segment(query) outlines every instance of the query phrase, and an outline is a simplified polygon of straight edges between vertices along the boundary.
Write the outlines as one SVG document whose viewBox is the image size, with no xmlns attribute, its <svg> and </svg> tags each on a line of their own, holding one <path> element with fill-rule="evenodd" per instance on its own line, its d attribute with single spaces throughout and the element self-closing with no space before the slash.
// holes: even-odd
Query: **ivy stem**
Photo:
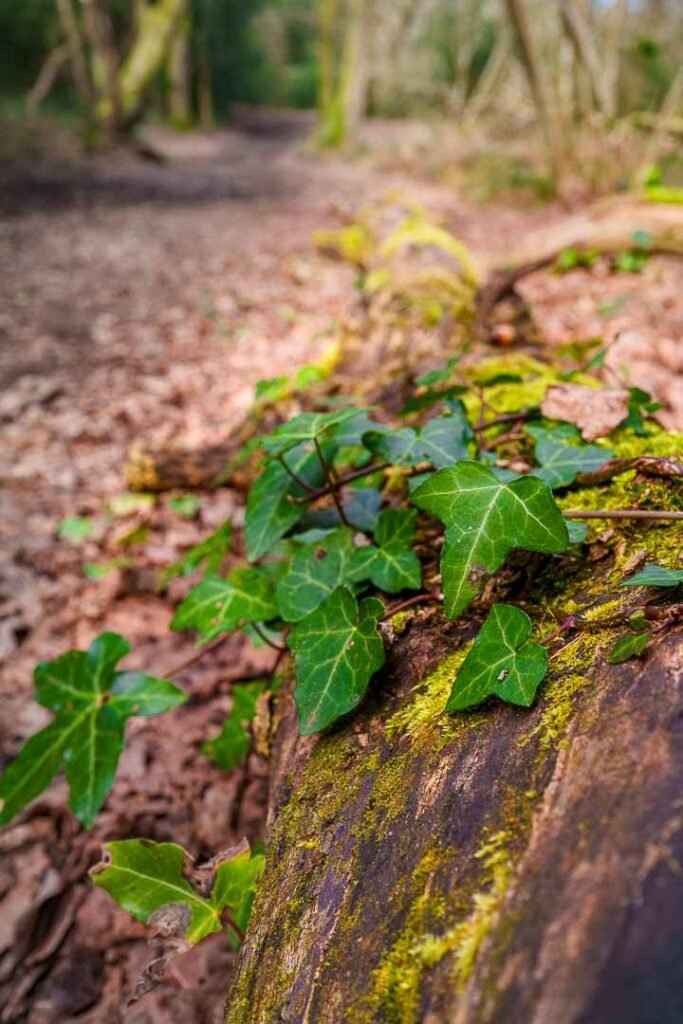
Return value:
<svg viewBox="0 0 683 1024">
<path fill-rule="evenodd" d="M 270 640 L 257 623 L 251 623 L 251 626 L 254 631 L 261 639 L 265 644 L 281 654 L 286 652 L 286 647 L 277 644 Z"/>
<path fill-rule="evenodd" d="M 197 650 L 189 657 L 180 662 L 164 674 L 164 678 L 172 678 L 187 670 L 204 657 L 208 653 L 213 652 L 219 648 L 227 639 L 230 634 L 227 633 L 220 636 L 210 643 Z"/>
<path fill-rule="evenodd" d="M 304 490 L 311 493 L 314 489 L 301 478 L 287 463 L 283 454 L 281 454 L 276 457 L 286 472 L 293 481 Z M 309 500 L 307 498 L 303 500 Z"/>
<path fill-rule="evenodd" d="M 330 493 L 340 518 L 343 524 L 348 527 L 350 524 L 343 508 L 342 502 L 339 494 L 340 482 L 334 479 L 330 468 L 324 456 L 319 442 L 316 436 L 314 440 L 316 451 L 328 485 L 328 493 Z"/>
<path fill-rule="evenodd" d="M 391 467 L 392 463 L 388 462 L 383 462 L 370 465 L 353 471 L 338 479 L 335 484 L 326 486 L 313 491 L 309 494 L 303 497 L 295 498 L 289 498 L 293 504 L 299 504 L 306 503 L 331 494 L 335 490 L 351 482 L 384 470 Z"/>
<path fill-rule="evenodd" d="M 226 916 L 226 923 L 229 928 L 235 933 L 239 940 L 241 944 L 245 941 L 245 933 L 240 927 L 234 920 L 231 914 L 228 912 Z"/>
<path fill-rule="evenodd" d="M 616 519 L 673 520 L 683 520 L 683 511 L 677 512 L 661 510 L 626 509 L 604 510 L 563 510 L 562 514 L 565 518 L 576 519 Z"/>
<path fill-rule="evenodd" d="M 423 592 L 401 602 L 390 608 L 386 609 L 380 621 L 384 621 L 399 612 L 405 610 L 423 603 L 438 603 L 444 598 L 440 593 L 434 592 Z"/>
</svg>

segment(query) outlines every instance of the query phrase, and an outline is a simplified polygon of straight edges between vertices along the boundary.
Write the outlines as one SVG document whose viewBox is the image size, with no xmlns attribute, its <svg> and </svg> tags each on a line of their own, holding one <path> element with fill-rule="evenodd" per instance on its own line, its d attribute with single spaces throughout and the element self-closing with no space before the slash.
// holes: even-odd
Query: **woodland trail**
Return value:
<svg viewBox="0 0 683 1024">
<path fill-rule="evenodd" d="M 161 166 L 122 155 L 116 161 L 0 167 L 0 352 L 2 451 L 0 598 L 0 656 L 6 659 L 0 690 L 0 749 L 7 758 L 44 722 L 43 711 L 31 702 L 33 665 L 73 646 L 82 647 L 104 628 L 121 632 L 135 645 L 131 666 L 151 668 L 160 675 L 190 650 L 189 640 L 167 632 L 177 591 L 159 595 L 156 575 L 182 551 L 241 508 L 230 490 L 204 496 L 196 519 L 184 519 L 160 498 L 153 507 L 111 520 L 105 506 L 125 490 L 123 470 L 131 444 L 203 446 L 220 440 L 245 416 L 257 380 L 287 373 L 317 358 L 334 339 L 335 325 L 353 296 L 353 272 L 314 253 L 310 237 L 315 230 L 339 226 L 339 212 L 381 199 L 396 187 L 423 204 L 481 256 L 507 250 L 523 231 L 561 219 L 559 209 L 467 206 L 446 186 L 417 180 L 395 161 L 319 159 L 304 150 L 305 123 L 283 117 L 208 136 L 155 136 L 170 160 Z M 59 783 L 0 839 L 0 952 L 1 1020 L 108 1022 L 122 1020 L 136 1024 L 219 1020 L 229 953 L 218 935 L 172 966 L 168 984 L 126 1012 L 122 1007 L 150 955 L 144 932 L 84 878 L 102 840 L 135 835 L 181 843 L 202 858 L 242 838 L 262 838 L 266 768 L 254 755 L 247 770 L 224 775 L 198 753 L 198 744 L 221 725 L 229 702 L 230 681 L 272 660 L 235 637 L 181 678 L 193 698 L 177 715 L 135 723 L 112 795 L 90 838 L 74 830 Z M 655 260 L 640 278 L 608 278 L 579 271 L 561 278 L 540 275 L 524 285 L 536 319 L 553 342 L 605 333 L 617 336 L 641 386 L 681 394 L 683 293 L 680 265 Z M 80 547 L 56 538 L 59 521 L 75 514 L 92 516 L 96 530 Z M 132 561 L 93 581 L 83 575 L 83 563 L 101 564 L 121 555 Z M 31 962 L 10 978 L 24 950 L 32 950 Z M 129 537 L 140 525 L 146 529 L 143 543 Z"/>
</svg>

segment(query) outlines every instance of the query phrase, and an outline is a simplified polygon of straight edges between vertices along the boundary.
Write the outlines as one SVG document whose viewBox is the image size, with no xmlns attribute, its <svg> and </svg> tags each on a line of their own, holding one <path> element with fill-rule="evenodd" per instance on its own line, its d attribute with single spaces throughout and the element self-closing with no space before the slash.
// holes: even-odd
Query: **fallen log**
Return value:
<svg viewBox="0 0 683 1024">
<path fill-rule="evenodd" d="M 399 635 L 363 709 L 343 727 L 315 739 L 298 737 L 292 699 L 286 688 L 278 697 L 273 732 L 272 782 L 267 867 L 226 1009 L 226 1024 L 367 1024 L 481 1024 L 615 1024 L 675 1021 L 683 1017 L 683 810 L 683 669 L 679 628 L 664 633 L 645 661 L 610 667 L 605 656 L 614 639 L 614 611 L 625 600 L 610 589 L 611 569 L 606 565 L 598 572 L 586 565 L 563 596 L 591 620 L 591 629 L 553 644 L 550 679 L 531 713 L 500 704 L 472 714 L 444 716 L 441 711 L 465 644 L 477 630 L 474 620 L 449 625 L 431 608 L 393 625 Z"/>
</svg>

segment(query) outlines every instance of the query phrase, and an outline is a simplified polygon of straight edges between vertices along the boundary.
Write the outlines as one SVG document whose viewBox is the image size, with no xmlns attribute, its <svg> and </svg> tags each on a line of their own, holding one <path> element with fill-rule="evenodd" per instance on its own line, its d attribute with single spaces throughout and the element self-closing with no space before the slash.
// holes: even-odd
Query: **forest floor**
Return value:
<svg viewBox="0 0 683 1024">
<path fill-rule="evenodd" d="M 313 156 L 303 146 L 305 122 L 283 116 L 204 136 L 155 132 L 154 141 L 170 158 L 161 166 L 122 153 L 114 159 L 16 161 L 0 166 L 0 350 L 2 450 L 0 597 L 0 747 L 5 762 L 49 716 L 31 700 L 33 666 L 72 647 L 84 647 L 104 628 L 122 633 L 135 647 L 127 663 L 161 676 L 191 651 L 189 638 L 168 632 L 174 605 L 188 584 L 178 580 L 164 594 L 158 590 L 159 571 L 231 515 L 239 522 L 241 499 L 230 489 L 200 494 L 200 508 L 181 514 L 165 494 L 143 509 L 126 506 L 124 468 L 134 444 L 203 446 L 225 438 L 250 407 L 256 382 L 313 362 L 334 339 L 336 324 L 353 299 L 353 271 L 314 252 L 312 232 L 340 225 L 340 213 L 383 198 L 394 188 L 422 204 L 481 258 L 507 253 L 524 233 L 559 222 L 566 213 L 555 206 L 467 205 L 447 185 L 422 179 L 389 147 L 353 161 Z M 178 678 L 192 700 L 164 718 L 134 721 L 112 794 L 89 835 L 66 812 L 66 784 L 58 782 L 0 837 L 0 1021 L 157 1024 L 219 1021 L 232 955 L 219 935 L 171 964 L 165 983 L 128 1010 L 124 1005 L 152 952 L 144 930 L 86 878 L 104 840 L 136 836 L 179 842 L 202 860 L 246 837 L 253 843 L 263 838 L 267 767 L 253 754 L 246 768 L 223 774 L 199 752 L 200 742 L 218 731 L 229 708 L 231 680 L 266 668 L 273 657 L 236 636 Z M 683 426 L 683 278 L 680 264 L 654 258 L 640 275 L 611 275 L 605 265 L 564 275 L 536 274 L 523 286 L 537 327 L 550 344 L 601 336 L 614 343 L 634 382 L 669 404 L 668 423 Z M 74 514 L 91 518 L 95 530 L 78 544 L 58 537 L 59 522 Z M 93 580 L 83 566 L 121 562 Z"/>
</svg>

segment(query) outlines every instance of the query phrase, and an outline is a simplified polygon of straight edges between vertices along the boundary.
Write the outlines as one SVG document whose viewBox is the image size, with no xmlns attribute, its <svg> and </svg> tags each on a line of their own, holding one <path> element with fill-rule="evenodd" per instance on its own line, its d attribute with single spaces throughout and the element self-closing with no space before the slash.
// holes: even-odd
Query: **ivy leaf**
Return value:
<svg viewBox="0 0 683 1024">
<path fill-rule="evenodd" d="M 416 510 L 398 509 L 386 509 L 382 512 L 374 535 L 376 543 L 354 550 L 348 579 L 358 582 L 369 579 L 378 588 L 388 593 L 396 593 L 404 589 L 418 589 L 421 585 L 421 562 L 411 548 L 415 532 Z"/>
<path fill-rule="evenodd" d="M 209 640 L 224 632 L 228 632 L 245 623 L 267 621 L 277 617 L 278 613 L 275 597 L 273 580 L 266 572 L 255 568 L 237 568 L 225 579 L 218 576 L 210 575 L 192 589 L 177 609 L 171 624 L 173 630 L 196 628 L 204 640 Z"/>
<path fill-rule="evenodd" d="M 323 441 L 331 431 L 350 420 L 354 419 L 366 411 L 355 408 L 343 408 L 326 413 L 302 413 L 278 427 L 268 436 L 261 440 L 262 445 L 269 454 L 279 456 L 300 445 Z M 344 440 L 345 445 L 353 441 Z"/>
<path fill-rule="evenodd" d="M 454 466 L 438 471 L 412 493 L 411 499 L 418 507 L 440 519 L 447 527 L 441 566 L 446 612 L 449 618 L 456 618 L 482 590 L 485 580 L 500 567 L 511 550 L 518 548 L 546 553 L 563 553 L 569 544 L 566 524 L 546 484 L 531 475 L 508 482 L 500 481 L 489 467 L 466 459 Z"/>
<path fill-rule="evenodd" d="M 445 709 L 450 712 L 471 707 L 494 695 L 505 701 L 526 707 L 532 704 L 538 686 L 547 673 L 547 651 L 541 645 L 527 642 L 533 626 L 529 616 L 518 608 L 503 604 L 496 604 L 492 608 L 456 678 Z"/>
<path fill-rule="evenodd" d="M 229 714 L 219 735 L 201 745 L 201 752 L 213 760 L 222 771 L 230 771 L 239 765 L 249 751 L 252 742 L 246 726 L 255 718 L 257 701 L 266 688 L 266 683 L 262 681 L 239 684 L 233 688 L 233 703 Z"/>
<path fill-rule="evenodd" d="M 356 706 L 365 694 L 370 678 L 385 661 L 384 645 L 376 626 L 384 612 L 383 603 L 373 598 L 367 598 L 358 603 L 348 587 L 338 587 L 317 609 L 294 627 L 286 641 L 295 658 L 297 682 L 294 695 L 299 715 L 301 735 L 306 735 L 319 731 Z"/>
<path fill-rule="evenodd" d="M 278 583 L 276 593 L 277 603 L 280 615 L 286 622 L 298 622 L 315 610 L 320 604 L 345 578 L 353 556 L 353 532 L 346 527 L 332 532 L 319 542 L 302 546 L 296 550 L 291 561 L 289 570 Z"/>
<path fill-rule="evenodd" d="M 344 512 L 349 523 L 360 530 L 370 532 L 376 527 L 383 502 L 382 494 L 376 488 L 349 488 L 343 499 Z M 331 530 L 336 528 L 342 523 L 336 507 L 328 507 L 307 512 L 299 525 L 307 527 L 307 533 L 312 529 L 322 529 Z"/>
<path fill-rule="evenodd" d="M 646 425 L 646 421 L 643 412 L 653 413 L 662 408 L 662 403 L 653 400 L 651 395 L 646 391 L 637 387 L 629 388 L 628 407 L 628 415 L 619 426 L 632 429 L 637 436 L 646 437 L 650 434 Z"/>
<path fill-rule="evenodd" d="M 272 461 L 251 488 L 248 496 L 245 523 L 245 538 L 249 560 L 254 561 L 266 553 L 296 524 L 306 511 L 306 503 L 295 503 L 289 499 L 305 497 L 307 490 L 295 483 L 280 462 Z M 303 445 L 289 451 L 286 456 L 287 466 L 310 488 L 320 487 L 324 481 L 324 473 L 316 451 L 310 451 Z"/>
<path fill-rule="evenodd" d="M 228 520 L 213 533 L 187 551 L 168 567 L 161 575 L 162 586 L 166 586 L 172 577 L 188 575 L 204 564 L 205 570 L 209 573 L 218 573 L 224 559 L 230 548 L 233 530 L 232 522 Z"/>
<path fill-rule="evenodd" d="M 526 432 L 536 439 L 535 456 L 541 467 L 532 469 L 533 475 L 544 481 L 552 489 L 563 487 L 573 483 L 579 473 L 589 472 L 598 468 L 614 455 L 613 450 L 595 445 L 581 444 L 579 431 L 572 424 L 562 424 L 550 430 L 535 426 L 526 426 Z"/>
<path fill-rule="evenodd" d="M 372 451 L 393 464 L 413 466 L 426 461 L 440 469 L 468 457 L 468 444 L 473 436 L 472 429 L 463 412 L 430 420 L 420 431 L 409 428 L 401 428 L 394 431 L 369 431 L 363 435 L 363 443 Z"/>
<path fill-rule="evenodd" d="M 229 906 L 246 926 L 256 881 L 263 869 L 263 855 L 250 856 L 248 851 L 242 852 L 232 860 L 225 861 L 216 870 L 211 896 L 203 896 L 187 881 L 192 871 L 192 862 L 184 849 L 175 843 L 158 843 L 143 839 L 113 841 L 104 845 L 105 860 L 90 871 L 94 884 L 105 890 L 120 905 L 140 921 L 147 922 L 154 912 L 169 905 L 183 905 L 189 909 L 189 921 L 184 939 L 193 944 L 210 934 L 222 930 L 222 912 Z"/>
<path fill-rule="evenodd" d="M 83 516 L 69 516 L 61 521 L 58 528 L 58 537 L 69 541 L 74 544 L 80 544 L 94 532 L 95 524 L 91 518 Z"/>
<path fill-rule="evenodd" d="M 616 665 L 623 663 L 633 657 L 640 657 L 646 650 L 650 637 L 650 631 L 643 631 L 636 633 L 627 633 L 620 637 L 614 645 L 609 653 L 608 660 L 609 664 Z"/>
<path fill-rule="evenodd" d="M 251 854 L 247 850 L 240 855 L 222 863 L 217 869 L 213 893 L 213 902 L 221 910 L 229 906 L 232 918 L 242 931 L 246 930 L 250 916 L 258 881 L 264 871 L 265 857 L 261 854 Z M 228 934 L 229 944 L 235 949 L 239 948 L 240 943 L 233 931 L 229 929 Z"/>
<path fill-rule="evenodd" d="M 60 767 L 64 766 L 70 789 L 70 807 L 88 829 L 111 788 L 123 746 L 126 720 L 133 715 L 157 715 L 186 701 L 186 694 L 169 682 L 137 672 L 115 672 L 116 663 L 130 651 L 130 644 L 115 633 L 102 633 L 90 646 L 87 652 L 71 651 L 50 662 L 39 664 L 35 671 L 36 701 L 56 714 L 55 719 L 45 728 L 31 737 L 0 779 L 0 824 L 6 823 L 50 784 Z"/>
<path fill-rule="evenodd" d="M 621 586 L 651 586 L 671 588 L 679 586 L 683 584 L 683 569 L 675 570 L 660 566 L 655 563 L 647 563 L 641 571 L 626 580 L 622 581 Z"/>
</svg>

